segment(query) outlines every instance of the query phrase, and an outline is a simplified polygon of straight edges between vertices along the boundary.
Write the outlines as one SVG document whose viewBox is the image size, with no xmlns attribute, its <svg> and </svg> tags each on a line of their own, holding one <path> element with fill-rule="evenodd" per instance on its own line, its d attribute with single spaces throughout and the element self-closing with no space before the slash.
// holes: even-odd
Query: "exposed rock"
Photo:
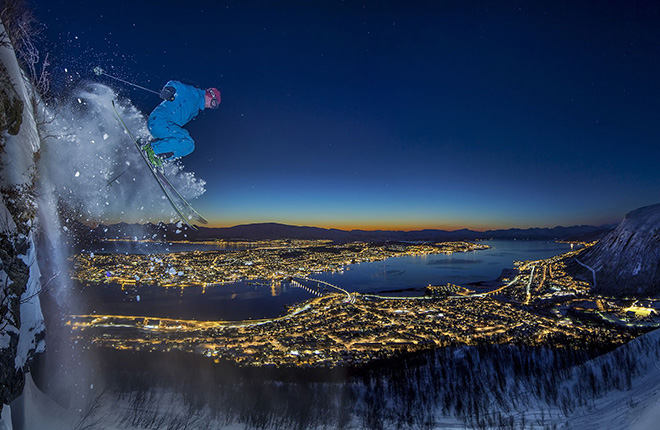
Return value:
<svg viewBox="0 0 660 430">
<path fill-rule="evenodd" d="M 40 275 L 35 244 L 36 222 L 35 184 L 36 174 L 35 154 L 39 152 L 40 144 L 39 135 L 34 117 L 33 105 L 29 101 L 29 94 L 34 94 L 32 87 L 27 83 L 15 57 L 15 53 L 9 43 L 0 44 L 0 404 L 8 404 L 20 395 L 25 383 L 25 374 L 35 353 L 43 351 L 45 331 L 39 296 L 41 290 Z M 0 35 L 4 34 L 4 28 L 0 22 Z M 5 424 L 0 418 L 0 427 Z"/>
<path fill-rule="evenodd" d="M 660 203 L 635 210 L 627 214 L 617 228 L 607 235 L 580 258 L 580 262 L 589 266 L 595 271 L 595 291 L 611 294 L 622 295 L 632 294 L 637 295 L 660 295 Z M 590 274 L 585 279 L 593 279 Z"/>
<path fill-rule="evenodd" d="M 6 131 L 11 135 L 17 135 L 20 129 L 24 104 L 14 88 L 9 77 L 9 74 L 4 64 L 0 63 L 0 132 Z"/>
</svg>

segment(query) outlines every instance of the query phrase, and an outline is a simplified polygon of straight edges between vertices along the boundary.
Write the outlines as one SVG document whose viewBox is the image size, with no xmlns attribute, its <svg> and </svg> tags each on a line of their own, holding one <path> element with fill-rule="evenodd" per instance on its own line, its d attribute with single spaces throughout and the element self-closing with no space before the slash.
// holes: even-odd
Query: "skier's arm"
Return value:
<svg viewBox="0 0 660 430">
<path fill-rule="evenodd" d="M 167 85 L 161 90 L 160 95 L 161 99 L 169 101 L 173 101 L 175 97 L 176 93 L 176 89 L 173 86 Z"/>
</svg>

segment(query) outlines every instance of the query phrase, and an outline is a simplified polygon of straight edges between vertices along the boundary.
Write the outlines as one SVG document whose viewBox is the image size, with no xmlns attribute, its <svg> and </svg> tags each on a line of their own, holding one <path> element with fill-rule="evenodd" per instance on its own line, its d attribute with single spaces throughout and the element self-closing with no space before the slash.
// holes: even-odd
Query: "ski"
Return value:
<svg viewBox="0 0 660 430">
<path fill-rule="evenodd" d="M 180 200 L 188 211 L 189 211 L 191 216 L 198 221 L 203 224 L 207 224 L 208 222 L 202 215 L 197 212 L 194 208 L 179 192 L 169 180 L 162 170 L 156 169 L 157 174 L 160 175 L 162 180 Z"/>
<path fill-rule="evenodd" d="M 144 160 L 161 189 L 163 193 L 181 220 L 189 227 L 194 230 L 198 228 L 190 222 L 188 218 L 195 218 L 200 222 L 206 224 L 207 220 L 199 214 L 171 183 L 164 173 L 153 166 L 141 149 L 139 143 L 127 126 L 119 113 L 113 99 L 112 104 L 116 116 L 118 120 L 135 145 L 143 160 Z M 181 207 L 177 204 L 175 200 L 179 200 Z M 189 215 L 185 215 L 184 211 L 188 211 Z"/>
</svg>

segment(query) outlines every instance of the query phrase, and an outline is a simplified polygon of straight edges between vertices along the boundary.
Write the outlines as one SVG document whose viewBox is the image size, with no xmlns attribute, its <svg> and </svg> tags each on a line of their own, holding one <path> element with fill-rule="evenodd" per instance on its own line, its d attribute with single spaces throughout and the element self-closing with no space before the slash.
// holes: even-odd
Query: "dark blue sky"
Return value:
<svg viewBox="0 0 660 430">
<path fill-rule="evenodd" d="M 207 181 L 207 193 L 193 203 L 217 226 L 266 221 L 344 228 L 490 228 L 615 223 L 628 211 L 660 200 L 660 3 L 632 1 L 481 1 L 368 2 L 338 1 L 43 1 L 34 1 L 38 18 L 45 24 L 56 75 L 66 68 L 83 79 L 96 79 L 90 70 L 97 64 L 119 76 L 158 90 L 170 78 L 204 87 L 217 86 L 223 93 L 221 109 L 202 113 L 188 128 L 197 143 L 197 150 L 183 160 L 186 168 Z M 105 80 L 147 113 L 160 101 L 155 96 Z"/>
</svg>

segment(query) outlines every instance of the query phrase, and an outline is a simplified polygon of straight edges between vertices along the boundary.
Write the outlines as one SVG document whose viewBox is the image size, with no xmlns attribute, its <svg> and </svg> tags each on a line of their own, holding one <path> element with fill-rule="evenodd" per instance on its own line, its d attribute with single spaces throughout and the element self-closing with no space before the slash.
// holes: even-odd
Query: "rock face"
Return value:
<svg viewBox="0 0 660 430">
<path fill-rule="evenodd" d="M 595 271 L 596 284 L 594 291 L 618 295 L 660 295 L 660 204 L 650 206 L 639 208 L 627 214 L 617 228 L 610 233 L 581 257 L 580 261 L 589 266 Z"/>
<path fill-rule="evenodd" d="M 0 63 L 0 130 L 5 131 L 11 135 L 17 135 L 20 130 L 22 119 L 22 115 L 24 104 L 11 83 L 7 69 L 3 63 Z"/>
<path fill-rule="evenodd" d="M 31 97 L 35 93 L 21 71 L 11 44 L 7 42 L 4 26 L 0 23 L 0 42 L 0 409 L 21 394 L 25 381 L 25 374 L 35 353 L 42 352 L 45 346 L 44 339 L 45 331 L 39 296 L 41 286 L 35 239 L 38 221 L 34 189 L 36 182 L 36 160 L 40 145 Z M 0 417 L 0 428 L 4 428 L 5 423 Z"/>
</svg>

